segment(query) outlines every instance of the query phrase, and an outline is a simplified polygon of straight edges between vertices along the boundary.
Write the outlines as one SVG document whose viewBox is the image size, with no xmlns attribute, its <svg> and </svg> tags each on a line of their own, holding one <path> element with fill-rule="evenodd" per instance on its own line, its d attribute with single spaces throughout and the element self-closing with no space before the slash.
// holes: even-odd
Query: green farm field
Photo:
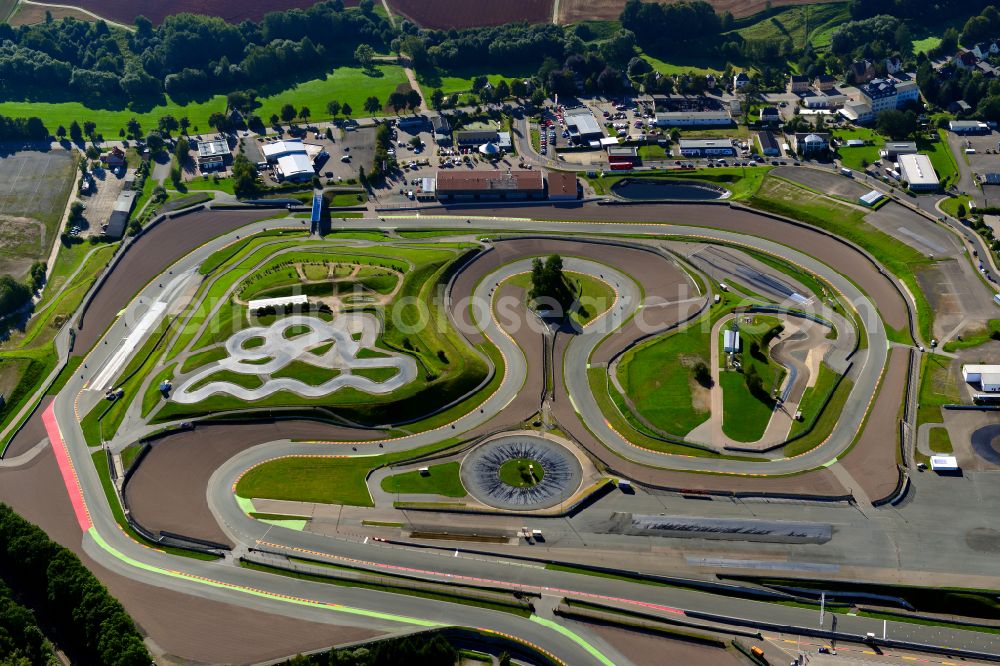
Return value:
<svg viewBox="0 0 1000 666">
<path fill-rule="evenodd" d="M 59 125 L 67 127 L 75 120 L 81 123 L 88 120 L 96 123 L 98 132 L 109 138 L 117 137 L 119 131 L 134 116 L 145 130 L 154 129 L 160 117 L 170 114 L 177 118 L 187 116 L 192 123 L 191 133 L 209 131 L 208 119 L 212 112 L 224 111 L 226 106 L 225 95 L 216 95 L 204 101 L 181 104 L 169 99 L 164 104 L 142 110 L 128 108 L 114 109 L 91 108 L 77 102 L 0 101 L 0 115 L 19 117 L 39 116 L 53 134 Z M 291 103 L 297 108 L 310 107 L 312 121 L 326 117 L 326 103 L 334 99 L 351 105 L 354 117 L 364 116 L 363 104 L 367 96 L 374 95 L 384 102 L 390 93 L 407 81 L 403 69 L 396 65 L 378 65 L 381 76 L 371 77 L 358 68 L 346 67 L 338 68 L 324 78 L 311 79 L 282 91 L 260 99 L 261 106 L 255 111 L 266 123 L 271 115 L 279 112 L 282 104 Z"/>
<path fill-rule="evenodd" d="M 847 3 L 832 3 L 791 7 L 785 9 L 777 14 L 736 30 L 735 32 L 747 40 L 791 40 L 794 49 L 801 50 L 808 44 L 818 49 L 829 47 L 831 33 L 841 24 L 849 20 Z"/>
</svg>

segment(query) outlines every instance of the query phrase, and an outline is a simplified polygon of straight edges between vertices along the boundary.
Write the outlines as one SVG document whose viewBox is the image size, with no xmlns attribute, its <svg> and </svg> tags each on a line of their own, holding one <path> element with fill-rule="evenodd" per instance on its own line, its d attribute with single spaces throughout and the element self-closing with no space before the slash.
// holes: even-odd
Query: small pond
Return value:
<svg viewBox="0 0 1000 666">
<path fill-rule="evenodd" d="M 629 200 L 646 201 L 669 200 L 695 201 L 720 199 L 729 194 L 727 190 L 705 182 L 697 181 L 685 181 L 679 180 L 626 178 L 612 185 L 611 192 L 618 197 Z"/>
</svg>

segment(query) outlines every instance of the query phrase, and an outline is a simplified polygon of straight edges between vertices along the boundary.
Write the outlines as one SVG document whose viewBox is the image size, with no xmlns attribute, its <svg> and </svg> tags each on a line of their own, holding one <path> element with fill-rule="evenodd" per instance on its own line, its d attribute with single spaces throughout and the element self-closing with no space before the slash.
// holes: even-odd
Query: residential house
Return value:
<svg viewBox="0 0 1000 666">
<path fill-rule="evenodd" d="M 781 117 L 778 108 L 771 106 L 766 106 L 761 108 L 759 115 L 760 124 L 777 124 L 781 122 Z"/>
<path fill-rule="evenodd" d="M 986 61 L 982 60 L 976 64 L 976 70 L 986 77 L 997 77 L 1000 72 L 997 68 Z"/>
<path fill-rule="evenodd" d="M 780 156 L 781 152 L 777 142 L 772 132 L 770 130 L 757 133 L 756 138 L 762 155 L 772 157 Z"/>
<path fill-rule="evenodd" d="M 798 132 L 788 137 L 792 148 L 803 157 L 808 157 L 820 155 L 829 150 L 830 134 L 823 132 L 810 132 L 806 133 Z"/>
<path fill-rule="evenodd" d="M 948 112 L 957 114 L 960 113 L 966 113 L 970 111 L 972 107 L 964 100 L 959 100 L 949 104 L 948 108 Z"/>
<path fill-rule="evenodd" d="M 866 59 L 854 60 L 849 67 L 848 72 L 848 76 L 854 83 L 859 84 L 866 83 L 875 77 L 875 72 L 873 64 Z"/>
<path fill-rule="evenodd" d="M 790 93 L 802 93 L 807 91 L 809 87 L 809 81 L 808 77 L 800 75 L 790 75 L 787 90 Z"/>
<path fill-rule="evenodd" d="M 740 90 L 750 84 L 750 77 L 744 72 L 740 72 L 734 76 L 733 81 L 733 87 L 735 91 Z"/>
<path fill-rule="evenodd" d="M 891 75 L 895 75 L 903 70 L 903 61 L 897 56 L 893 56 L 885 59 L 885 65 L 887 74 Z"/>
<path fill-rule="evenodd" d="M 438 114 L 431 117 L 431 122 L 433 135 L 436 142 L 441 145 L 446 145 L 451 143 L 451 126 L 447 117 Z"/>
<path fill-rule="evenodd" d="M 966 50 L 962 50 L 952 58 L 951 63 L 956 66 L 966 70 L 970 70 L 974 69 L 979 61 L 979 58 L 972 51 Z"/>
<path fill-rule="evenodd" d="M 101 163 L 110 169 L 126 166 L 126 156 L 125 151 L 116 146 L 100 156 Z"/>
<path fill-rule="evenodd" d="M 828 74 L 822 74 L 814 78 L 813 87 L 817 91 L 825 93 L 835 89 L 837 81 L 837 78 Z"/>
<path fill-rule="evenodd" d="M 1000 43 L 996 40 L 992 40 L 990 41 L 977 43 L 971 50 L 978 58 L 983 59 L 987 58 L 987 57 L 1000 54 Z"/>
</svg>

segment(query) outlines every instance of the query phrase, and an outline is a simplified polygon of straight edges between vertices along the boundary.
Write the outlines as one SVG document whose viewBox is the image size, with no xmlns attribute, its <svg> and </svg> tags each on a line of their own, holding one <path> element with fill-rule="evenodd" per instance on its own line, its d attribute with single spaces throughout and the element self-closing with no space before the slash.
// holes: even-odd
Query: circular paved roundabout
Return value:
<svg viewBox="0 0 1000 666">
<path fill-rule="evenodd" d="M 565 447 L 551 440 L 530 434 L 512 434 L 498 437 L 481 444 L 468 454 L 461 464 L 461 478 L 468 492 L 482 503 L 495 508 L 514 510 L 538 510 L 552 507 L 571 497 L 582 484 L 582 468 L 578 459 Z"/>
</svg>

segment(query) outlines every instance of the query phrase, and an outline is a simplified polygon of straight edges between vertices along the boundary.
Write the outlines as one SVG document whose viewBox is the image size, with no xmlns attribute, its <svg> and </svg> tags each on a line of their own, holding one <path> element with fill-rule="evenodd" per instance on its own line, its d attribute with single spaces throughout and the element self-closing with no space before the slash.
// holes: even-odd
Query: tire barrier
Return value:
<svg viewBox="0 0 1000 666">
<path fill-rule="evenodd" d="M 565 447 L 543 438 L 530 435 L 508 435 L 486 442 L 471 452 L 462 464 L 462 479 L 470 493 L 481 502 L 490 506 L 503 509 L 542 509 L 552 507 L 572 497 L 582 482 L 582 467 L 573 454 Z M 538 463 L 542 471 L 532 473 L 537 481 L 529 485 L 516 487 L 501 480 L 501 468 L 507 463 L 516 460 L 530 460 Z"/>
</svg>

